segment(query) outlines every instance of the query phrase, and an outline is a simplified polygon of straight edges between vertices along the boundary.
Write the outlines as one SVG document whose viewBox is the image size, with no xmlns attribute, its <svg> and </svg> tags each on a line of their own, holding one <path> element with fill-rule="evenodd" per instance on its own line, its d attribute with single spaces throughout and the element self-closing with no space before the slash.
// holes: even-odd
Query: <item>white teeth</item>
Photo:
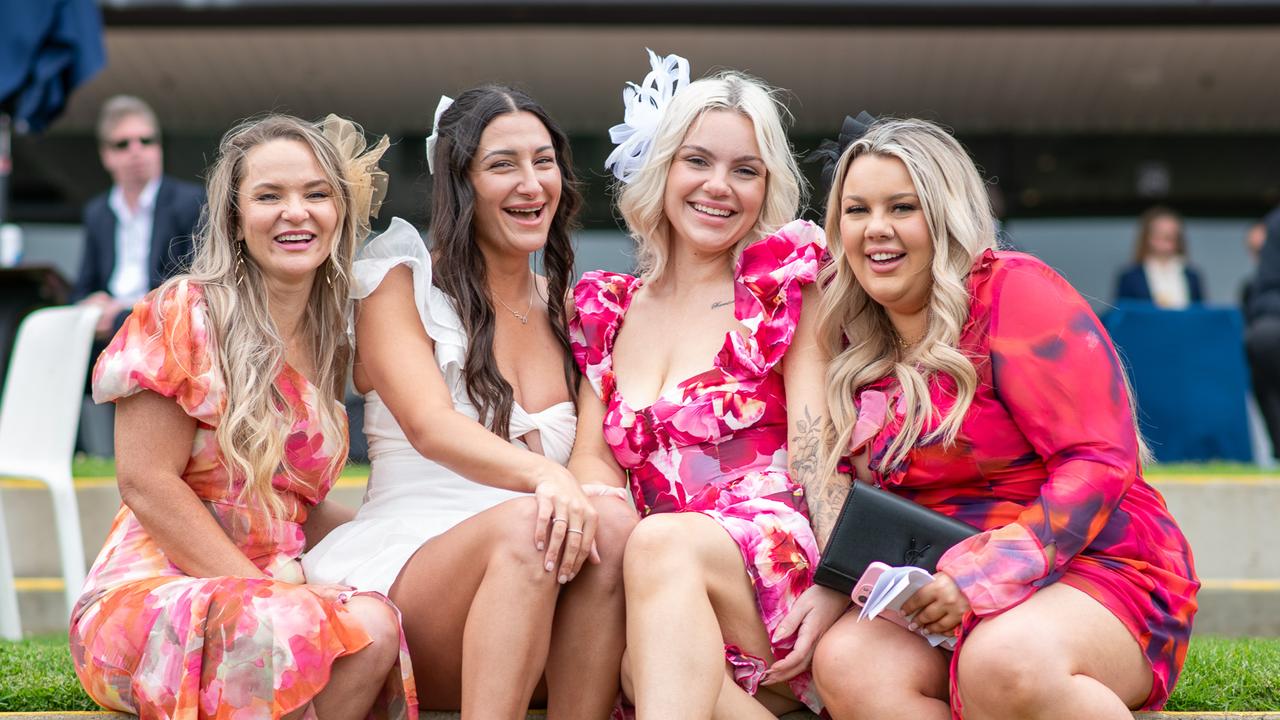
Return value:
<svg viewBox="0 0 1280 720">
<path fill-rule="evenodd" d="M 507 208 L 508 213 L 509 212 L 527 214 L 536 214 L 542 210 L 542 206 L 534 208 Z"/>
<path fill-rule="evenodd" d="M 873 261 L 879 262 L 888 261 L 900 257 L 902 253 L 893 253 L 879 252 L 877 253 L 872 253 L 870 256 Z"/>
<path fill-rule="evenodd" d="M 277 237 L 277 241 L 284 242 L 297 242 L 310 240 L 313 236 L 311 233 L 301 233 L 299 234 L 284 234 Z"/>
<path fill-rule="evenodd" d="M 698 211 L 707 214 L 720 217 L 727 217 L 731 215 L 732 211 L 725 209 L 720 209 L 714 208 L 697 203 L 693 203 L 693 207 Z"/>
</svg>

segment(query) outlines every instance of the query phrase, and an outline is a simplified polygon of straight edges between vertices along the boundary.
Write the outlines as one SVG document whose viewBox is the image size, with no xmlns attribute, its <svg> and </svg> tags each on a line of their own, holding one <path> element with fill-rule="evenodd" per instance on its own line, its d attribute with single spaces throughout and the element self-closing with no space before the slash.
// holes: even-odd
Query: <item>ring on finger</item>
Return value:
<svg viewBox="0 0 1280 720">
<path fill-rule="evenodd" d="M 584 531 L 580 529 L 571 528 L 567 528 L 567 532 L 572 533 L 576 533 L 581 535 L 584 534 Z"/>
<path fill-rule="evenodd" d="M 568 520 L 564 518 L 559 517 L 555 517 L 552 519 L 552 523 L 562 522 L 566 524 L 567 525 L 568 524 Z"/>
</svg>

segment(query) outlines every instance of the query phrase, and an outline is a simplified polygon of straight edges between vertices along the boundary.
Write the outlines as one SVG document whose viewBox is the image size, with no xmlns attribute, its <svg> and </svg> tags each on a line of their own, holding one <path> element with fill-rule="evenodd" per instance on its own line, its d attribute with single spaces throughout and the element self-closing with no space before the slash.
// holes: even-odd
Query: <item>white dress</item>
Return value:
<svg viewBox="0 0 1280 720">
<path fill-rule="evenodd" d="M 364 424 L 372 467 L 363 503 L 355 518 L 333 530 L 301 559 L 309 582 L 349 584 L 361 590 L 388 593 L 403 566 L 424 542 L 485 509 L 525 494 L 476 483 L 417 453 L 376 391 L 366 394 Z M 412 269 L 415 302 L 426 332 L 434 342 L 435 359 L 450 390 L 455 410 L 475 420 L 479 414 L 465 392 L 462 369 L 468 340 L 450 298 L 432 284 L 431 258 L 415 227 L 396 217 L 387 230 L 361 250 L 354 265 L 352 297 L 357 300 L 369 296 L 391 269 L 403 263 Z M 566 464 L 575 437 L 576 419 L 572 402 L 564 402 L 532 414 L 514 404 L 509 433 L 512 443 L 526 448 L 520 437 L 537 430 L 546 458 Z"/>
</svg>

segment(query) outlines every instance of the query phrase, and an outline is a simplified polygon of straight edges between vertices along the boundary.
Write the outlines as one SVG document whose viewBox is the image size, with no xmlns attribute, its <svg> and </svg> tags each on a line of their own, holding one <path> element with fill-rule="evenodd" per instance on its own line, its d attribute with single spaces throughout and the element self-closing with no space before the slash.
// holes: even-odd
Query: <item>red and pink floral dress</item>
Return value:
<svg viewBox="0 0 1280 720">
<path fill-rule="evenodd" d="M 620 465 L 628 472 L 630 488 L 641 515 L 669 512 L 699 512 L 718 522 L 737 543 L 754 586 L 763 623 L 771 634 L 796 599 L 810 585 L 818 553 L 802 488 L 788 476 L 786 394 L 779 365 L 793 337 L 802 306 L 802 286 L 814 281 L 825 252 L 824 231 L 809 222 L 796 221 L 745 248 L 735 268 L 734 316 L 750 333 L 728 332 L 711 368 L 685 380 L 648 407 L 634 408 L 617 392 L 612 359 L 614 341 L 641 281 L 633 276 L 597 271 L 586 273 L 575 288 L 576 316 L 569 322 L 573 349 L 578 364 L 606 406 L 602 432 Z M 740 686 L 754 695 L 765 667 L 764 660 L 727 645 L 726 654 Z M 789 683 L 796 697 L 815 710 L 821 706 L 807 672 Z M 790 637 L 771 647 L 776 658 L 785 657 L 793 645 Z"/>
<path fill-rule="evenodd" d="M 182 281 L 164 293 L 156 290 L 141 301 L 96 363 L 93 379 L 95 401 L 106 402 L 147 390 L 172 399 L 198 423 L 190 456 L 182 477 L 236 545 L 268 578 L 192 577 L 173 564 L 127 505 L 122 505 L 71 617 L 70 644 L 76 672 L 89 695 L 102 706 L 138 715 L 141 719 L 278 718 L 308 704 L 328 681 L 333 661 L 366 647 L 371 641 L 358 619 L 339 602 L 324 600 L 306 588 L 299 559 L 306 543 L 302 527 L 309 510 L 324 498 L 337 476 L 332 459 L 347 452 L 346 424 L 326 432 L 316 414 L 320 403 L 335 402 L 287 364 L 273 381 L 296 418 L 285 447 L 285 462 L 292 472 L 276 474 L 272 483 L 286 511 L 278 518 L 240 499 L 243 479 L 229 477 L 214 436 L 225 408 L 225 390 L 200 286 Z M 417 717 L 416 690 L 402 634 L 399 664 L 388 678 L 371 717 L 413 720 Z"/>
<path fill-rule="evenodd" d="M 902 426 L 900 386 L 889 376 L 860 389 L 851 452 L 868 451 L 873 481 L 886 489 L 984 530 L 947 551 L 937 566 L 954 579 L 972 606 L 961 627 L 961 639 L 983 619 L 1014 607 L 1050 583 L 1063 582 L 1090 595 L 1118 617 L 1140 645 L 1154 672 L 1153 685 L 1143 709 L 1160 709 L 1174 685 L 1187 651 L 1198 586 L 1190 549 L 1159 493 L 1142 479 L 1128 396 L 1117 354 L 1089 305 L 1063 278 L 1038 259 L 1019 253 L 986 251 L 969 276 L 970 315 L 959 340 L 959 349 L 973 360 L 979 384 L 954 446 L 922 442 L 899 464 L 882 473 L 876 469 Z M 949 376 L 935 375 L 930 382 L 931 398 L 939 416 L 951 407 L 955 386 Z M 960 702 L 954 686 L 956 661 L 952 656 L 952 717 L 960 718 Z M 1045 550 L 1051 545 L 1057 550 L 1051 566 Z"/>
</svg>

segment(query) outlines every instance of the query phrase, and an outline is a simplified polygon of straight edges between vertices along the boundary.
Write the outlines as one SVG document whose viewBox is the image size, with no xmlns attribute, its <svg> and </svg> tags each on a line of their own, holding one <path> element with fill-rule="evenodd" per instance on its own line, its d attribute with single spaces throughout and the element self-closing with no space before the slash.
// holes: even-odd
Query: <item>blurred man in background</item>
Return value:
<svg viewBox="0 0 1280 720">
<path fill-rule="evenodd" d="M 85 243 L 81 267 L 73 292 L 73 300 L 82 304 L 96 304 L 104 309 L 96 332 L 100 341 L 109 339 L 136 301 L 179 269 L 192 251 L 192 237 L 205 199 L 201 187 L 163 175 L 160 130 L 155 114 L 147 104 L 136 97 L 120 95 L 108 99 L 100 113 L 97 130 L 100 157 L 113 182 L 111 189 L 89 201 L 84 212 Z"/>
<path fill-rule="evenodd" d="M 1245 315 L 1246 319 L 1245 345 L 1249 360 L 1255 397 L 1265 421 L 1272 449 L 1272 455 L 1280 459 L 1280 207 L 1264 218 L 1265 234 L 1258 256 L 1257 273 L 1246 291 Z"/>
</svg>

